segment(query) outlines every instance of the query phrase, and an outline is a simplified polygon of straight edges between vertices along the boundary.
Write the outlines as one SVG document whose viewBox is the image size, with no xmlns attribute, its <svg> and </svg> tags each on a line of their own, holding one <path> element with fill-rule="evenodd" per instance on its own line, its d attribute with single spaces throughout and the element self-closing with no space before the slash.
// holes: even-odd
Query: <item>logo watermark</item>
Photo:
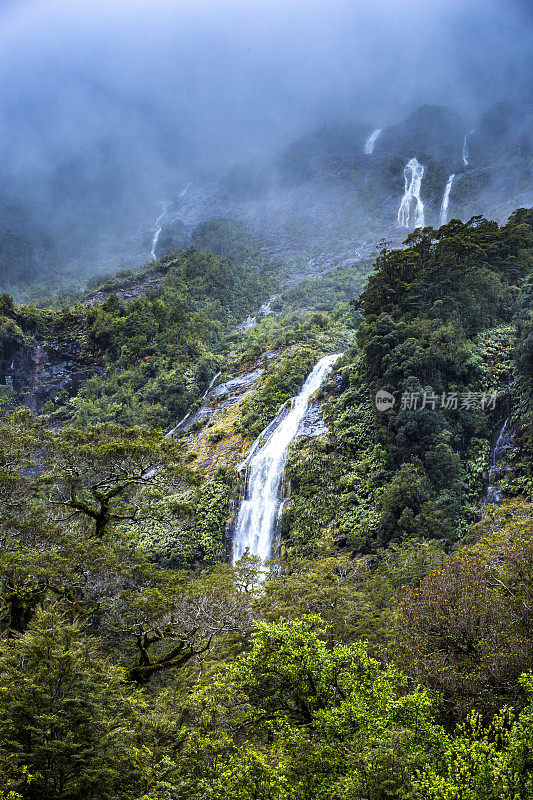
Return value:
<svg viewBox="0 0 533 800">
<path fill-rule="evenodd" d="M 424 391 L 406 391 L 401 394 L 399 405 L 399 411 L 411 410 L 411 411 L 427 409 L 458 410 L 477 410 L 488 411 L 496 409 L 497 392 L 444 392 L 440 395 Z M 375 395 L 375 406 L 377 410 L 383 412 L 393 408 L 396 402 L 395 395 L 381 388 Z"/>
<path fill-rule="evenodd" d="M 375 398 L 375 402 L 376 408 L 380 411 L 385 411 L 393 407 L 396 401 L 394 395 L 390 393 L 385 390 L 381 389 L 376 394 Z"/>
</svg>

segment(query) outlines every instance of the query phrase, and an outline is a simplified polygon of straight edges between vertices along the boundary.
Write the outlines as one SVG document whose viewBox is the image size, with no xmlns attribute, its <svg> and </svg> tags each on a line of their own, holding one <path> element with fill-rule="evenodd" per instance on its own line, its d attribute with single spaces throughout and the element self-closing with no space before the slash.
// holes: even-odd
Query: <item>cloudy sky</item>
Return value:
<svg viewBox="0 0 533 800">
<path fill-rule="evenodd" d="M 53 164 L 61 155 L 101 138 L 116 137 L 118 141 L 164 152 L 170 149 L 201 162 L 243 159 L 262 149 L 271 149 L 319 123 L 348 119 L 378 126 L 394 121 L 423 102 L 450 104 L 472 117 L 489 103 L 525 88 L 532 68 L 532 10 L 528 1 L 512 0 L 273 0 L 25 0 L 0 0 L 0 158 L 17 167 Z"/>
</svg>

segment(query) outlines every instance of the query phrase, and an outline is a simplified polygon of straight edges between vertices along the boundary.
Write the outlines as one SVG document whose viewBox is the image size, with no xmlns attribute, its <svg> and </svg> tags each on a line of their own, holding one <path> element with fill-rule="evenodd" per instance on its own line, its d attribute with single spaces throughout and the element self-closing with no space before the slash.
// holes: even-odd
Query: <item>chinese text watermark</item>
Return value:
<svg viewBox="0 0 533 800">
<path fill-rule="evenodd" d="M 405 391 L 401 395 L 397 409 L 401 411 L 410 410 L 437 409 L 448 410 L 472 410 L 479 409 L 483 411 L 495 410 L 497 396 L 497 392 L 474 392 L 470 391 L 460 392 L 447 392 L 437 395 L 432 392 L 420 391 Z M 375 405 L 378 411 L 386 411 L 394 407 L 396 403 L 396 399 L 393 394 L 382 389 L 375 394 Z"/>
</svg>

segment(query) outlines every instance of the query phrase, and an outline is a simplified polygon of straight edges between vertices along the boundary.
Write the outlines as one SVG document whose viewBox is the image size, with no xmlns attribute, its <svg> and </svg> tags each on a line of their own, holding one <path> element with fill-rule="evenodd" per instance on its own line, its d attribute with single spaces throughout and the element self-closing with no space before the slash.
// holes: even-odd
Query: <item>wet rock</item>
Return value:
<svg viewBox="0 0 533 800">
<path fill-rule="evenodd" d="M 241 376 L 240 375 L 213 388 L 211 392 L 211 397 L 221 400 L 224 399 L 233 394 L 244 391 L 254 385 L 259 379 L 264 371 L 263 367 L 252 372 Z"/>
<path fill-rule="evenodd" d="M 198 431 L 211 421 L 220 419 L 237 401 L 242 400 L 245 394 L 254 387 L 263 373 L 264 368 L 258 368 L 252 372 L 233 378 L 208 390 L 200 408 L 184 418 L 175 428 L 183 433 L 194 433 Z"/>
<path fill-rule="evenodd" d="M 328 432 L 328 428 L 324 421 L 321 406 L 317 403 L 310 403 L 298 429 L 297 436 L 303 436 L 309 438 L 315 438 Z"/>
<path fill-rule="evenodd" d="M 337 395 L 341 394 L 349 388 L 349 382 L 345 375 L 337 372 L 334 376 L 335 392 Z"/>
<path fill-rule="evenodd" d="M 22 403 L 34 411 L 40 411 L 47 401 L 52 400 L 65 392 L 68 396 L 76 395 L 82 382 L 97 371 L 96 366 L 87 364 L 75 354 L 73 346 L 63 348 L 41 345 L 30 347 L 20 347 L 11 357 L 0 359 L 0 382 L 14 390 L 13 404 Z"/>
<path fill-rule="evenodd" d="M 155 273 L 142 280 L 125 287 L 107 290 L 104 288 L 93 295 L 84 301 L 83 305 L 87 307 L 103 302 L 114 294 L 120 301 L 130 301 L 136 299 L 150 291 L 160 287 L 164 277 L 163 273 Z"/>
<path fill-rule="evenodd" d="M 206 424 L 215 410 L 206 405 L 202 405 L 201 408 L 192 414 L 181 423 L 178 427 L 179 430 L 183 432 L 193 431 L 197 431 Z"/>
</svg>

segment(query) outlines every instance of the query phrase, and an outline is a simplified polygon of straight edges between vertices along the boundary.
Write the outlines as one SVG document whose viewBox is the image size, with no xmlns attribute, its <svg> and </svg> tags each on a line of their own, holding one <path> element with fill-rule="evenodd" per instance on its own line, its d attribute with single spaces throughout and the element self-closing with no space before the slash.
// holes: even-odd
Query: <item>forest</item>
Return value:
<svg viewBox="0 0 533 800">
<path fill-rule="evenodd" d="M 244 230 L 219 221 L 199 228 L 194 247 L 175 251 L 145 268 L 98 280 L 68 304 L 29 306 L 1 297 L 0 342 L 6 363 L 28 348 L 67 347 L 92 368 L 76 393 L 62 390 L 32 409 L 20 401 L 33 388 L 4 385 L 0 421 L 0 799 L 9 800 L 527 800 L 533 793 L 533 211 L 519 208 L 503 226 L 480 217 L 414 230 L 400 249 L 384 246 L 377 258 L 284 286 L 287 264 L 261 259 L 260 244 Z M 245 450 L 299 389 L 319 355 L 344 351 L 317 395 L 328 433 L 296 437 L 289 449 L 279 545 L 266 574 L 253 554 L 231 566 L 228 536 L 244 486 L 234 457 L 223 460 L 228 448 Z M 198 433 L 165 435 L 201 398 L 217 370 L 228 379 L 257 369 L 266 353 L 277 354 L 263 369 L 256 391 L 244 397 L 234 418 Z M 485 503 L 491 436 L 508 417 L 514 433 L 507 467 L 500 477 L 502 504 Z M 272 312 L 243 332 L 235 328 L 262 298 L 276 293 Z M 375 392 L 387 391 L 396 401 L 386 412 L 374 405 Z M 123 291 L 149 279 L 149 289 L 128 300 Z"/>
</svg>

